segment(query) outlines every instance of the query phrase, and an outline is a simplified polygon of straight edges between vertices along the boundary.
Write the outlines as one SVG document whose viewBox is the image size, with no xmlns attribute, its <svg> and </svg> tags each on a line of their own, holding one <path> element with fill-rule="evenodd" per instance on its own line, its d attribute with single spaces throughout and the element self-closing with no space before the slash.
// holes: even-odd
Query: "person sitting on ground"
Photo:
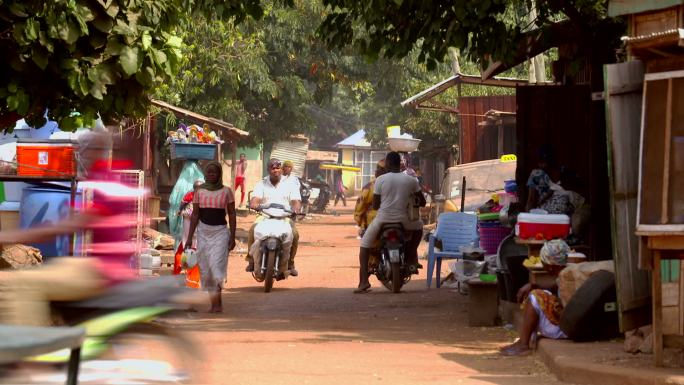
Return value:
<svg viewBox="0 0 684 385">
<path fill-rule="evenodd" d="M 267 205 L 272 203 L 279 204 L 297 213 L 301 211 L 301 196 L 298 188 L 293 188 L 293 184 L 282 181 L 282 164 L 280 160 L 273 158 L 267 164 L 269 175 L 257 183 L 253 192 L 249 203 L 251 208 L 255 210 L 261 205 Z M 287 220 L 292 227 L 293 239 L 288 262 L 288 270 L 293 277 L 299 275 L 294 264 L 294 258 L 297 250 L 297 246 L 299 235 L 295 226 L 292 226 L 292 220 Z M 254 240 L 254 230 L 257 224 L 266 217 L 259 215 L 250 229 L 248 235 L 248 250 L 251 250 Z M 253 272 L 255 268 L 254 262 L 254 258 L 249 252 L 246 257 L 247 262 L 248 260 L 247 272 Z"/>
<path fill-rule="evenodd" d="M 376 217 L 367 228 L 362 238 L 359 256 L 359 284 L 354 293 L 364 293 L 370 290 L 371 285 L 368 278 L 368 266 L 370 251 L 378 236 L 384 223 L 401 223 L 404 229 L 412 232 L 412 236 L 408 239 L 405 251 L 406 262 L 410 269 L 416 274 L 419 267 L 417 256 L 417 249 L 420 243 L 423 225 L 421 220 L 409 220 L 409 206 L 415 198 L 422 208 L 426 202 L 416 178 L 401 173 L 401 156 L 396 152 L 389 152 L 384 160 L 388 172 L 378 177 L 374 183 L 373 208 L 378 210 Z"/>
<path fill-rule="evenodd" d="M 517 299 L 521 306 L 523 317 L 518 340 L 512 344 L 500 348 L 500 354 L 508 356 L 515 356 L 528 354 L 532 352 L 529 344 L 536 345 L 537 335 L 553 339 L 563 339 L 567 337 L 559 326 L 563 306 L 557 294 L 558 290 L 558 285 L 556 281 L 553 285 L 546 286 L 529 283 L 520 288 L 517 294 Z M 550 273 L 557 275 L 567 263 L 567 256 L 570 250 L 569 246 L 562 240 L 553 240 L 545 243 L 540 253 L 543 265 Z"/>
</svg>

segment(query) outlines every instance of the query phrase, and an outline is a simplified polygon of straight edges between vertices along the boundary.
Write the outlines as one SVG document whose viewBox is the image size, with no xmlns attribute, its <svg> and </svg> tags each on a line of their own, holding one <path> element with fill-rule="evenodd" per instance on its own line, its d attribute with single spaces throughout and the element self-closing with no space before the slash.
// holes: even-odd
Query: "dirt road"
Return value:
<svg viewBox="0 0 684 385">
<path fill-rule="evenodd" d="M 245 263 L 240 255 L 233 255 L 229 262 L 229 284 L 223 296 L 225 312 L 219 315 L 208 314 L 203 308 L 198 312 L 187 312 L 166 320 L 178 330 L 190 334 L 201 346 L 204 358 L 193 383 L 220 384 L 360 384 L 364 383 L 419 384 L 560 384 L 534 356 L 519 358 L 502 358 L 497 353 L 497 347 L 511 340 L 512 334 L 501 328 L 467 328 L 467 297 L 446 288 L 429 290 L 425 288 L 425 272 L 403 289 L 402 294 L 391 294 L 372 277 L 373 291 L 366 294 L 351 294 L 357 282 L 358 242 L 350 213 L 339 216 L 322 216 L 298 225 L 301 236 L 299 252 L 296 261 L 300 276 L 275 283 L 273 293 L 263 294 L 263 287 L 244 271 Z M 240 226 L 246 228 L 249 218 L 240 218 Z"/>
</svg>

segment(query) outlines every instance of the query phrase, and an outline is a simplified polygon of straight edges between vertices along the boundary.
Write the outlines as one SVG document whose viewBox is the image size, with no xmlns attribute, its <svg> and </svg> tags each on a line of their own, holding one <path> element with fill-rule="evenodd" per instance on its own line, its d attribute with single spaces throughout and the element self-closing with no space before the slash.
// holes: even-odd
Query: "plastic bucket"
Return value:
<svg viewBox="0 0 684 385">
<path fill-rule="evenodd" d="M 23 190 L 20 213 L 20 228 L 32 228 L 38 226 L 44 226 L 57 223 L 67 218 L 70 210 L 70 191 L 66 190 L 32 187 L 28 187 Z M 57 237 L 53 240 L 47 242 L 34 244 L 32 245 L 40 250 L 44 258 L 69 255 L 71 234 L 65 234 Z M 80 193 L 76 198 L 78 203 L 80 200 Z"/>
</svg>

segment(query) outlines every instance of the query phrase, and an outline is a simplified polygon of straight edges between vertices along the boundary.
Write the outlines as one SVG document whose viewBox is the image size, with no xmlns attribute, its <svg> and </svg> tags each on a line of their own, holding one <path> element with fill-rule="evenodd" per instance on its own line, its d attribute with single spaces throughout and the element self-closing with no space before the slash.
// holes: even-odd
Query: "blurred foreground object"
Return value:
<svg viewBox="0 0 684 385">
<path fill-rule="evenodd" d="M 0 269 L 20 269 L 25 267 L 38 265 L 42 264 L 43 260 L 42 256 L 39 250 L 33 247 L 17 244 L 14 245 L 10 245 L 5 247 L 0 250 Z"/>
</svg>

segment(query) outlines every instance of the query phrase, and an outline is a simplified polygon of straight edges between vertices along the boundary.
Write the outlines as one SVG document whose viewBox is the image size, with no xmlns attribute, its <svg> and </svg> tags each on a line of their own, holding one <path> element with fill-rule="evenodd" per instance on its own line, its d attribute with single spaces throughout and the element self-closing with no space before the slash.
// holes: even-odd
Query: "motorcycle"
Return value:
<svg viewBox="0 0 684 385">
<path fill-rule="evenodd" d="M 120 348 L 121 344 L 136 343 L 141 336 L 154 337 L 167 347 L 165 356 L 173 356 L 173 372 L 168 373 L 178 381 L 189 380 L 189 373 L 202 355 L 193 342 L 181 334 L 172 332 L 171 328 L 160 322 L 154 321 L 159 317 L 172 311 L 186 308 L 187 304 L 178 301 L 178 296 L 195 293 L 188 289 L 175 277 L 160 277 L 155 279 L 133 281 L 117 285 L 98 296 L 79 301 L 58 301 L 50 303 L 52 317 L 59 325 L 78 326 L 86 330 L 86 336 L 81 349 L 80 356 L 83 361 L 97 359 L 103 356 L 109 357 L 111 351 L 116 358 L 117 352 L 126 351 Z M 69 362 L 69 351 L 65 349 L 51 353 L 33 357 L 27 360 L 32 362 L 61 365 Z M 176 365 L 186 370 L 176 370 Z"/>
<path fill-rule="evenodd" d="M 316 213 L 324 213 L 330 200 L 332 196 L 330 187 L 327 183 L 323 182 L 314 181 L 310 181 L 309 185 L 311 189 L 310 199 L 314 199 L 309 210 Z"/>
<path fill-rule="evenodd" d="M 286 208 L 280 204 L 271 203 L 258 208 L 256 211 L 266 216 L 266 218 L 257 224 L 254 229 L 254 243 L 249 251 L 253 255 L 256 268 L 252 274 L 257 282 L 264 282 L 264 290 L 266 293 L 270 292 L 273 286 L 273 282 L 286 279 L 289 274 L 288 265 L 290 248 L 292 240 L 292 229 L 289 223 L 285 219 L 293 216 L 304 215 L 296 213 Z M 289 255 L 284 255 L 286 251 Z"/>
<path fill-rule="evenodd" d="M 371 266 L 369 270 L 370 275 L 374 274 L 385 287 L 395 293 L 399 293 L 403 285 L 407 284 L 411 279 L 412 274 L 414 273 L 406 263 L 405 258 L 405 249 L 406 245 L 405 238 L 405 233 L 403 227 L 400 223 L 387 223 L 382 226 L 380 234 L 379 260 L 377 266 Z"/>
<path fill-rule="evenodd" d="M 308 213 L 309 209 L 311 193 L 311 186 L 304 178 L 299 178 L 300 187 L 300 191 L 302 207 L 302 213 Z"/>
</svg>

